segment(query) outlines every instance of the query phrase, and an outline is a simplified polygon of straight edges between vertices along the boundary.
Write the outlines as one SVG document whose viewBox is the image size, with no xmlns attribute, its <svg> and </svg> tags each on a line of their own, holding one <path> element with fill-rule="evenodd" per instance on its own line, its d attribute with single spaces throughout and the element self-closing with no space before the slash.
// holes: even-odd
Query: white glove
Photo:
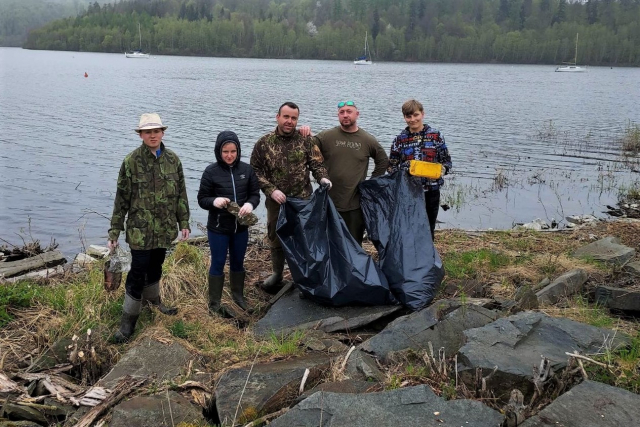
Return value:
<svg viewBox="0 0 640 427">
<path fill-rule="evenodd" d="M 118 245 L 118 241 L 116 240 L 108 240 L 107 245 L 107 246 L 111 253 Z"/>
<path fill-rule="evenodd" d="M 217 197 L 214 201 L 213 203 L 214 207 L 221 209 L 225 208 L 230 201 L 230 199 L 222 197 Z"/>
<path fill-rule="evenodd" d="M 323 185 L 327 186 L 329 191 L 332 187 L 332 183 L 329 179 L 325 178 L 323 178 L 320 180 L 320 184 Z"/>
<path fill-rule="evenodd" d="M 253 207 L 251 203 L 247 202 L 246 202 L 241 208 L 238 213 L 239 216 L 242 217 L 249 214 L 253 211 Z"/>
</svg>

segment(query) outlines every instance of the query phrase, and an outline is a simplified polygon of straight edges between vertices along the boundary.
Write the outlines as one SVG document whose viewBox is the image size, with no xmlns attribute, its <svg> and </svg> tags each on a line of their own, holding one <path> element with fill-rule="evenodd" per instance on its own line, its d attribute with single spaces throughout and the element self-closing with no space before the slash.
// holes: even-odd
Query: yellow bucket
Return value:
<svg viewBox="0 0 640 427">
<path fill-rule="evenodd" d="M 439 163 L 434 163 L 416 160 L 410 160 L 410 166 L 409 173 L 413 176 L 423 177 L 433 179 L 438 179 L 442 176 L 443 172 L 443 166 Z"/>
</svg>

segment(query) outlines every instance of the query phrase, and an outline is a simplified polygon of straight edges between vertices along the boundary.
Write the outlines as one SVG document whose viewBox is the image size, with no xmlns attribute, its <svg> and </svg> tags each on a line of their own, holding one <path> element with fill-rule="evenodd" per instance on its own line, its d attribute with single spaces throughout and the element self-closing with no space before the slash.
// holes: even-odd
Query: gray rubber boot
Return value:
<svg viewBox="0 0 640 427">
<path fill-rule="evenodd" d="M 114 343 L 123 343 L 129 340 L 129 339 L 133 334 L 141 309 L 141 300 L 136 300 L 127 294 L 126 293 L 123 305 L 123 312 L 120 324 L 120 329 L 112 336 L 110 341 Z"/>
<path fill-rule="evenodd" d="M 283 248 L 272 248 L 271 251 L 272 271 L 273 271 L 272 275 L 260 285 L 261 289 L 270 294 L 274 294 L 281 290 L 283 286 L 282 279 L 283 281 L 283 274 L 285 259 Z"/>
<path fill-rule="evenodd" d="M 170 316 L 177 315 L 178 309 L 174 307 L 168 307 L 163 304 L 161 300 L 160 293 L 160 285 L 158 281 L 152 284 L 143 288 L 143 295 L 142 293 L 143 300 L 147 300 L 151 304 L 155 306 L 161 312 L 166 315 L 172 315 Z"/>
<path fill-rule="evenodd" d="M 209 298 L 208 307 L 210 314 L 217 314 L 225 318 L 231 318 L 233 317 L 221 303 L 221 299 L 224 283 L 224 275 L 218 276 L 208 275 L 208 294 Z"/>
<path fill-rule="evenodd" d="M 248 309 L 247 303 L 244 297 L 244 291 L 246 272 L 236 272 L 230 271 L 229 281 L 233 300 L 242 310 L 247 311 Z"/>
</svg>

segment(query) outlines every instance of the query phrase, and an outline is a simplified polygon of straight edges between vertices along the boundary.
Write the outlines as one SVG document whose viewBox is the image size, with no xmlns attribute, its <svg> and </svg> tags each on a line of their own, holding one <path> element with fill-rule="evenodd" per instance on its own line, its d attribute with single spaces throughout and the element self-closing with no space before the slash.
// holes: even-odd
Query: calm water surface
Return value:
<svg viewBox="0 0 640 427">
<path fill-rule="evenodd" d="M 146 60 L 124 59 L 124 55 L 87 53 L 32 51 L 0 47 L 0 163 L 3 169 L 0 190 L 0 238 L 20 244 L 20 234 L 48 243 L 53 236 L 66 254 L 72 254 L 86 244 L 105 243 L 110 217 L 118 171 L 124 156 L 142 142 L 133 131 L 142 112 L 158 112 L 169 127 L 163 142 L 177 153 L 184 164 L 195 235 L 200 233 L 194 223 L 206 223 L 206 212 L 198 207 L 196 197 L 202 171 L 214 158 L 213 149 L 216 133 L 227 128 L 237 132 L 242 143 L 242 156 L 247 161 L 257 138 L 275 128 L 275 115 L 280 104 L 291 99 L 301 106 L 300 124 L 310 124 L 315 132 L 337 125 L 336 104 L 342 100 L 355 100 L 361 111 L 359 125 L 377 137 L 386 149 L 404 125 L 399 106 L 413 96 L 425 103 L 427 122 L 444 133 L 456 171 L 448 177 L 443 197 L 453 208 L 440 214 L 440 227 L 483 228 L 509 228 L 515 223 L 539 218 L 560 220 L 566 215 L 592 213 L 600 216 L 605 204 L 614 202 L 619 188 L 639 178 L 621 162 L 619 140 L 629 122 L 640 123 L 640 68 L 591 68 L 584 74 L 554 73 L 552 66 L 377 63 L 370 67 L 356 67 L 348 62 L 175 57 L 156 57 Z M 263 204 L 257 213 L 265 218 Z"/>
</svg>

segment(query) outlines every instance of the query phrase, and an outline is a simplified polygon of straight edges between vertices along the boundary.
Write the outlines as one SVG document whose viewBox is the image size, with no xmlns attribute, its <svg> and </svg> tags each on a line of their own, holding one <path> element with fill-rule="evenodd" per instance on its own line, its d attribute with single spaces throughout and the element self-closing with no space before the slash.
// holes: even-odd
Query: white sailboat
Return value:
<svg viewBox="0 0 640 427">
<path fill-rule="evenodd" d="M 370 52 L 368 46 L 368 32 L 366 32 L 365 35 L 365 40 L 364 55 L 354 60 L 354 64 L 357 65 L 372 65 L 372 62 L 370 56 Z"/>
<path fill-rule="evenodd" d="M 578 39 L 578 32 L 576 35 L 574 62 L 570 63 L 564 63 L 567 65 L 560 66 L 556 68 L 555 72 L 583 72 L 587 71 L 587 67 L 577 66 Z"/>
<path fill-rule="evenodd" d="M 143 53 L 142 51 L 141 38 L 141 33 L 140 22 L 139 24 L 139 44 L 140 48 L 139 49 L 132 52 L 125 52 L 125 57 L 128 58 L 144 58 L 148 59 L 149 58 L 149 54 L 147 53 Z"/>
</svg>

